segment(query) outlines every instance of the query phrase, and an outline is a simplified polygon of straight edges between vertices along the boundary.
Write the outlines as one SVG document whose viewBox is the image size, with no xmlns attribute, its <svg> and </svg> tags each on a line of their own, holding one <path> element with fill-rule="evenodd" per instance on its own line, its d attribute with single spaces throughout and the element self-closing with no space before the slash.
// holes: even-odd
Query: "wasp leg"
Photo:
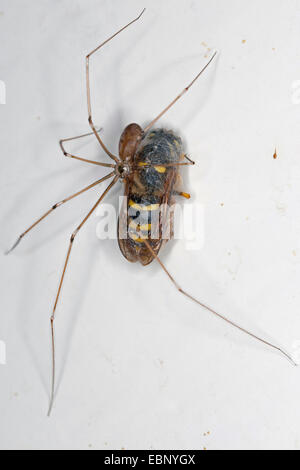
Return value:
<svg viewBox="0 0 300 470">
<path fill-rule="evenodd" d="M 218 317 L 255 339 L 276 350 L 283 354 L 293 365 L 298 366 L 293 359 L 289 354 L 279 347 L 259 337 L 253 333 L 240 326 L 236 323 L 222 315 L 218 313 L 214 310 L 208 306 L 198 300 L 183 290 L 168 271 L 158 256 L 154 251 L 149 243 L 145 239 L 144 242 L 148 249 L 151 253 L 156 259 L 164 271 L 178 291 L 199 305 Z"/>
<path fill-rule="evenodd" d="M 54 400 L 55 388 L 55 366 L 56 362 L 55 355 L 55 344 L 54 325 L 55 315 L 57 307 L 61 292 L 62 287 L 70 257 L 73 245 L 75 238 L 80 230 L 101 202 L 106 195 L 115 184 L 119 178 L 117 175 L 105 190 L 100 197 L 96 203 L 89 212 L 80 224 L 72 234 L 70 240 L 66 258 L 57 293 L 50 321 L 51 323 L 52 352 L 52 382 L 50 402 L 49 407 L 48 416 L 50 416 L 53 405 Z"/>
<path fill-rule="evenodd" d="M 182 191 L 182 187 L 183 183 L 182 176 L 178 172 L 175 183 L 173 190 L 174 191 L 174 195 L 183 197 L 187 199 L 190 199 L 191 197 L 192 196 L 188 193 Z"/>
<path fill-rule="evenodd" d="M 12 247 L 12 248 L 5 253 L 7 255 L 11 253 L 19 244 L 24 237 L 26 235 L 35 227 L 55 210 L 62 205 L 85 192 L 97 185 L 110 178 L 114 175 L 114 172 L 111 172 L 111 173 L 93 183 L 72 195 L 66 198 L 52 206 L 50 210 L 49 210 L 44 214 L 37 220 L 26 230 L 19 236 L 17 240 Z"/>
<path fill-rule="evenodd" d="M 185 154 L 183 155 L 185 159 L 189 162 L 190 165 L 195 165 L 195 162 L 189 158 L 187 154 Z"/>
<path fill-rule="evenodd" d="M 86 162 L 104 167 L 108 167 L 111 168 L 116 166 L 112 164 L 108 164 L 91 160 L 86 159 L 69 153 L 65 150 L 64 143 L 92 135 L 94 135 L 94 132 L 90 132 L 92 133 L 88 133 L 69 138 L 66 138 L 59 141 L 60 146 L 64 156 L 78 160 L 85 162 Z M 102 130 L 98 129 L 98 132 Z"/>
<path fill-rule="evenodd" d="M 187 199 L 190 199 L 191 197 L 192 196 L 188 193 L 184 192 L 180 192 L 176 191 L 175 194 L 176 195 L 183 197 Z"/>
<path fill-rule="evenodd" d="M 132 24 L 137 21 L 141 17 L 145 10 L 145 8 L 137 18 L 136 18 L 122 28 L 102 43 L 92 51 L 86 56 L 86 80 L 87 96 L 88 116 L 88 120 L 91 127 L 102 148 L 106 152 L 108 156 L 116 162 L 120 161 L 116 156 L 111 153 L 104 144 L 97 131 L 93 122 L 92 115 L 91 101 L 90 84 L 90 70 L 89 65 L 90 57 L 95 53 L 103 46 L 120 33 Z"/>
</svg>

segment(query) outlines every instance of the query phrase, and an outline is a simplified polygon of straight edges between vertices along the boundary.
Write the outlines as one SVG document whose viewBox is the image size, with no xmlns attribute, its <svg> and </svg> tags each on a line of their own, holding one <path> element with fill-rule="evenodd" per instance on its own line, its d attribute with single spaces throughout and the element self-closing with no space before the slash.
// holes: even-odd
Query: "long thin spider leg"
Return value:
<svg viewBox="0 0 300 470">
<path fill-rule="evenodd" d="M 64 142 L 71 141 L 79 139 L 93 135 L 94 135 L 94 132 L 89 132 L 87 133 L 86 133 L 71 137 L 62 139 L 61 141 Z M 97 132 L 99 132 L 103 129 L 101 128 L 99 128 L 98 127 Z"/>
<path fill-rule="evenodd" d="M 146 168 L 164 168 L 180 166 L 186 166 L 195 165 L 195 162 L 189 158 L 186 154 L 182 154 L 182 159 L 186 159 L 188 161 L 186 162 L 177 162 L 162 164 L 158 164 L 143 162 L 139 162 L 136 167 L 135 165 L 133 168 L 135 171 L 142 170 Z"/>
<path fill-rule="evenodd" d="M 112 168 L 116 165 L 112 164 L 108 164 L 91 160 L 77 156 L 74 155 L 69 153 L 65 150 L 64 143 L 93 135 L 94 135 L 94 132 L 89 132 L 91 133 L 87 133 L 73 137 L 69 138 L 61 139 L 59 142 L 62 151 L 64 155 L 64 156 L 78 160 L 101 166 L 105 167 Z M 98 131 L 96 132 L 101 132 L 101 128 L 96 130 Z"/>
<path fill-rule="evenodd" d="M 50 416 L 53 405 L 55 392 L 55 367 L 56 363 L 55 354 L 55 342 L 54 325 L 55 315 L 63 284 L 73 245 L 75 238 L 80 230 L 98 206 L 109 191 L 115 185 L 119 178 L 120 177 L 116 176 L 115 177 L 105 190 L 89 212 L 72 234 L 70 240 L 68 249 L 58 289 L 50 321 L 51 323 L 52 354 L 52 381 L 50 403 L 49 405 L 48 416 Z"/>
<path fill-rule="evenodd" d="M 279 347 L 262 338 L 247 330 L 231 320 L 224 316 L 218 313 L 214 310 L 208 306 L 198 300 L 183 290 L 168 271 L 158 256 L 154 251 L 150 245 L 147 240 L 143 240 L 143 241 L 150 252 L 155 258 L 178 291 L 199 305 L 218 317 L 255 339 L 276 350 L 283 354 L 293 365 L 298 366 L 293 359 L 289 354 Z"/>
<path fill-rule="evenodd" d="M 86 80 L 87 96 L 88 116 L 88 120 L 91 127 L 95 135 L 103 149 L 107 154 L 111 158 L 116 162 L 119 161 L 117 157 L 110 152 L 104 144 L 102 140 L 96 130 L 92 117 L 91 99 L 90 86 L 90 74 L 89 65 L 90 57 L 95 53 L 103 46 L 120 33 L 128 27 L 135 22 L 141 17 L 145 10 L 145 8 L 137 18 L 136 18 L 118 31 L 102 43 L 92 51 L 86 56 Z"/>
<path fill-rule="evenodd" d="M 65 150 L 64 143 L 92 135 L 94 135 L 94 132 L 89 132 L 91 133 L 87 133 L 73 137 L 60 140 L 59 143 L 64 156 L 74 159 L 93 164 L 104 167 L 112 168 L 116 165 L 112 164 L 108 164 L 91 160 L 77 156 L 74 155 L 69 153 Z M 96 130 L 99 132 L 101 129 Z"/>
<path fill-rule="evenodd" d="M 217 51 L 216 51 L 207 63 L 198 74 L 190 83 L 187 87 L 183 89 L 183 90 L 166 108 L 152 121 L 150 123 L 144 130 L 145 133 L 149 131 L 152 126 L 172 107 L 190 88 L 202 74 L 213 60 L 216 55 L 217 55 Z"/>
<path fill-rule="evenodd" d="M 72 195 L 64 199 L 52 206 L 50 210 L 49 210 L 45 213 L 38 219 L 27 229 L 21 234 L 10 250 L 8 250 L 5 254 L 7 255 L 11 253 L 19 244 L 26 234 L 27 234 L 42 221 L 48 216 L 56 209 L 67 202 L 78 196 L 99 184 L 108 179 L 112 177 L 112 176 L 116 173 L 112 172 L 111 173 L 100 179 Z"/>
</svg>

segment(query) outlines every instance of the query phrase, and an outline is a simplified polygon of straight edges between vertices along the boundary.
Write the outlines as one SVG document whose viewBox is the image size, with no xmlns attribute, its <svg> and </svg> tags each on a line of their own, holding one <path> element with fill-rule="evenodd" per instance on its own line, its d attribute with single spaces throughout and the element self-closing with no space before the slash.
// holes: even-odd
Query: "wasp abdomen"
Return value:
<svg viewBox="0 0 300 470">
<path fill-rule="evenodd" d="M 119 234 L 118 238 L 121 251 L 128 261 L 139 261 L 144 265 L 148 264 L 154 259 L 145 244 L 146 239 L 156 254 L 163 244 L 172 237 L 172 222 L 170 218 L 168 209 L 174 202 L 174 190 L 180 167 L 171 164 L 177 163 L 181 160 L 183 153 L 182 140 L 172 132 L 164 129 L 155 129 L 145 134 L 138 145 L 133 159 L 134 177 L 126 183 L 125 194 L 127 198 L 119 219 Z"/>
<path fill-rule="evenodd" d="M 161 199 L 157 196 L 141 195 L 143 196 L 131 194 L 128 203 L 128 235 L 131 240 L 136 243 L 143 243 L 143 237 L 148 239 L 155 238 L 159 239 L 159 215 Z"/>
</svg>

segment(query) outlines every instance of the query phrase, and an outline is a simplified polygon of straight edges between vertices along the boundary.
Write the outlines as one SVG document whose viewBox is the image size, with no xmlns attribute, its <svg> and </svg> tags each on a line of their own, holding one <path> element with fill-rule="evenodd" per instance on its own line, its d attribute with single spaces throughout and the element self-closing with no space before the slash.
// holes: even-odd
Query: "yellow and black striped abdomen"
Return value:
<svg viewBox="0 0 300 470">
<path fill-rule="evenodd" d="M 128 202 L 128 237 L 132 243 L 137 244 L 143 243 L 143 239 L 159 239 L 160 209 L 160 199 L 159 197 L 144 195 L 136 195 L 132 194 Z"/>
</svg>

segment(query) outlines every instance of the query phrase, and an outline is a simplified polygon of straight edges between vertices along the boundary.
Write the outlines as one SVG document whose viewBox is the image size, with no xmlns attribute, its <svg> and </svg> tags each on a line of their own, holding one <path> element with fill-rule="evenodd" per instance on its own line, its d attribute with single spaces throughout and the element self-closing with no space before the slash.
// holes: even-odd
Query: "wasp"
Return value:
<svg viewBox="0 0 300 470">
<path fill-rule="evenodd" d="M 161 111 L 144 129 L 136 123 L 129 124 L 121 135 L 119 143 L 119 156 L 113 155 L 105 145 L 93 120 L 91 101 L 90 76 L 90 59 L 101 48 L 128 27 L 140 19 L 145 9 L 137 17 L 114 34 L 89 53 L 86 57 L 86 85 L 88 116 L 88 122 L 93 132 L 61 140 L 60 147 L 65 156 L 74 159 L 107 168 L 111 170 L 107 175 L 54 205 L 19 236 L 16 242 L 6 254 L 12 252 L 26 235 L 56 209 L 83 193 L 107 180 L 112 180 L 87 214 L 71 235 L 67 252 L 51 316 L 52 360 L 52 383 L 48 416 L 53 408 L 55 392 L 55 332 L 54 325 L 57 308 L 75 240 L 79 232 L 114 185 L 119 181 L 124 182 L 124 202 L 119 216 L 118 227 L 118 241 L 121 252 L 128 261 L 140 263 L 145 266 L 156 260 L 179 292 L 220 318 L 254 338 L 279 351 L 295 364 L 291 356 L 282 349 L 249 331 L 217 312 L 182 289 L 169 272 L 159 257 L 160 251 L 166 242 L 173 238 L 173 214 L 171 209 L 177 197 L 190 198 L 189 194 L 183 191 L 180 171 L 182 166 L 194 165 L 193 161 L 186 155 L 181 138 L 172 131 L 154 126 L 167 111 L 191 88 L 217 55 L 216 50 L 206 64 L 195 77 L 170 104 Z M 94 135 L 111 162 L 105 163 L 86 159 L 66 151 L 64 143 L 92 135 Z"/>
</svg>

